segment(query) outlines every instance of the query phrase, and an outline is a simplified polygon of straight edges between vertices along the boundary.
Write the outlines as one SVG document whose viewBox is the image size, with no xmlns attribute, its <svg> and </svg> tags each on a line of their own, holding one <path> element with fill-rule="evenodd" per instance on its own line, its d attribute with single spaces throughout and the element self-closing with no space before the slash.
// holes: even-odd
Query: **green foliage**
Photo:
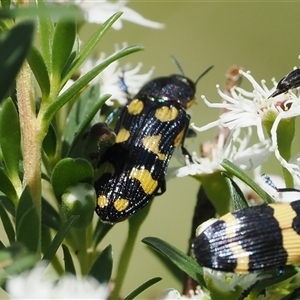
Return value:
<svg viewBox="0 0 300 300">
<path fill-rule="evenodd" d="M 20 69 L 23 62 L 30 47 L 33 35 L 34 30 L 34 26 L 33 22 L 29 21 L 24 21 L 14 27 L 9 31 L 3 34 L 0 40 L 0 76 L 1 80 L 0 85 L 0 101 L 6 96 L 15 79 L 17 74 Z"/>
<path fill-rule="evenodd" d="M 0 285 L 3 286 L 10 275 L 18 274 L 36 265 L 42 259 L 46 264 L 51 264 L 59 276 L 66 273 L 88 275 L 96 279 L 100 283 L 110 283 L 113 270 L 113 250 L 111 245 L 101 245 L 102 252 L 98 249 L 100 244 L 114 226 L 93 219 L 97 198 L 93 185 L 95 170 L 101 156 L 115 140 L 115 133 L 105 124 L 98 127 L 100 119 L 99 112 L 111 95 L 101 95 L 101 84 L 90 84 L 93 80 L 112 63 L 130 54 L 144 49 L 138 45 L 127 47 L 109 56 L 86 73 L 80 74 L 80 67 L 94 52 L 96 46 L 101 42 L 103 37 L 123 13 L 117 12 L 95 30 L 86 43 L 82 44 L 78 33 L 82 20 L 82 12 L 72 5 L 65 7 L 48 6 L 41 0 L 33 1 L 30 6 L 11 9 L 11 1 L 1 0 L 0 19 L 0 160 L 0 217 L 6 238 L 0 241 Z M 218 171 L 205 178 L 198 176 L 207 195 L 220 214 L 247 207 L 247 201 L 232 177 L 236 176 L 250 187 L 267 203 L 274 202 L 273 198 L 269 195 L 242 171 L 226 159 L 221 165 L 225 169 L 224 176 Z M 204 288 L 208 286 L 203 269 L 195 260 L 170 244 L 158 238 L 149 237 L 141 240 L 176 268 L 184 272 Z M 121 290 L 140 227 L 146 219 L 150 209 L 150 205 L 128 219 L 128 235 L 120 257 L 115 280 L 115 287 L 111 295 L 112 299 L 120 298 Z M 291 278 L 297 272 L 290 266 L 281 277 L 272 276 L 266 280 L 259 280 L 246 291 L 235 290 L 236 294 L 249 295 L 249 299 L 256 299 L 265 288 Z M 140 293 L 159 281 L 161 277 L 155 277 L 143 283 L 124 299 L 129 300 L 138 297 Z M 63 254 L 63 263 L 57 254 L 61 246 Z M 285 298 L 290 299 L 300 293 L 296 291 Z M 107 140 L 102 140 L 103 132 L 107 133 Z M 291 129 L 290 141 L 294 135 Z M 224 201 L 219 202 L 221 194 Z"/>
</svg>

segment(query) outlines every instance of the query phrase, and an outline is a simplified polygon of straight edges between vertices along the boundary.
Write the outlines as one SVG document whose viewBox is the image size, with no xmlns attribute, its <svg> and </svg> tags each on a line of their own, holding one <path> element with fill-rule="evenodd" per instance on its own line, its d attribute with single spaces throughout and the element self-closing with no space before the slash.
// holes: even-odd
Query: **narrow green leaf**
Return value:
<svg viewBox="0 0 300 300">
<path fill-rule="evenodd" d="M 42 199 L 42 224 L 47 227 L 54 229 L 57 231 L 62 226 L 60 217 L 58 213 L 48 201 L 44 199 Z"/>
<path fill-rule="evenodd" d="M 52 51 L 51 46 L 53 42 L 54 25 L 51 16 L 50 11 L 48 11 L 47 7 L 43 0 L 36 0 L 37 8 L 38 8 L 37 12 L 44 12 L 44 14 L 37 14 L 38 22 L 38 29 L 40 41 L 41 49 L 43 60 L 45 64 L 49 74 L 52 73 Z M 49 88 L 50 86 L 50 81 L 49 83 Z M 49 90 L 50 92 L 50 87 Z"/>
<path fill-rule="evenodd" d="M 44 3 L 44 0 L 34 0 L 38 4 L 38 8 L 33 6 L 29 6 L 25 8 L 24 7 L 20 8 L 16 8 L 8 10 L 9 9 L 0 9 L 0 19 L 8 19 L 10 18 L 14 19 L 18 17 L 24 17 L 29 18 L 36 19 L 37 16 L 43 19 L 51 16 L 56 20 L 62 17 L 69 18 L 74 18 L 79 21 L 84 21 L 84 16 L 82 11 L 79 6 L 73 5 L 49 5 L 48 2 L 46 6 Z"/>
<path fill-rule="evenodd" d="M 48 96 L 50 92 L 50 84 L 48 72 L 46 64 L 44 60 L 44 59 L 39 51 L 36 47 L 32 46 L 27 57 L 28 62 L 32 70 L 41 90 L 43 96 Z"/>
<path fill-rule="evenodd" d="M 48 248 L 42 259 L 43 260 L 50 262 L 51 262 L 57 251 L 57 250 L 63 241 L 65 237 L 71 228 L 73 224 L 79 217 L 80 216 L 73 216 L 70 218 L 64 223 L 55 236 L 51 244 Z"/>
<path fill-rule="evenodd" d="M 8 197 L 4 195 L 0 195 L 0 202 L 1 204 L 6 210 L 14 219 L 15 216 L 15 206 L 12 200 Z"/>
<path fill-rule="evenodd" d="M 153 237 L 149 237 L 142 239 L 142 242 L 164 255 L 168 258 L 179 268 L 196 281 L 201 285 L 205 287 L 205 283 L 203 278 L 203 274 L 202 267 L 198 263 L 181 251 L 168 243 L 160 239 Z"/>
<path fill-rule="evenodd" d="M 52 237 L 51 235 L 50 228 L 45 226 L 42 223 L 41 230 L 41 249 L 42 253 L 45 253 L 50 245 L 52 241 Z"/>
<path fill-rule="evenodd" d="M 43 118 L 45 122 L 49 122 L 50 123 L 53 117 L 59 109 L 69 101 L 74 96 L 81 91 L 82 88 L 84 87 L 103 70 L 109 65 L 116 60 L 129 54 L 139 51 L 143 50 L 143 46 L 131 46 L 133 47 L 128 47 L 112 55 L 105 60 L 86 74 L 80 78 L 69 88 L 62 94 L 50 105 L 45 113 Z"/>
<path fill-rule="evenodd" d="M 76 275 L 76 271 L 71 254 L 67 246 L 63 244 L 62 245 L 63 253 L 65 269 L 65 273 L 69 273 L 75 275 Z"/>
<path fill-rule="evenodd" d="M 28 250 L 34 253 L 36 253 L 39 246 L 39 228 L 40 224 L 36 209 L 35 207 L 32 207 L 26 211 L 22 217 L 19 222 L 19 225 L 17 229 L 16 240 L 24 244 Z"/>
<path fill-rule="evenodd" d="M 62 72 L 67 61 L 72 51 L 76 35 L 76 24 L 74 19 L 67 19 L 62 17 L 58 21 L 55 27 L 53 40 L 52 53 L 52 65 L 53 75 L 60 81 Z"/>
<path fill-rule="evenodd" d="M 81 137 L 89 124 L 90 124 L 94 117 L 106 101 L 111 95 L 105 95 L 100 98 L 98 96 L 96 100 L 93 96 L 86 101 L 80 101 L 80 104 L 76 105 L 78 102 L 72 107 L 73 111 L 70 114 L 68 118 L 70 121 L 72 117 L 73 124 L 72 129 L 70 125 L 71 124 L 67 124 L 66 129 L 69 132 L 66 132 L 68 139 L 64 141 L 71 146 L 70 147 L 67 155 L 73 157 L 74 155 L 78 156 L 82 155 L 82 144 L 79 143 Z M 84 111 L 84 115 L 80 114 L 81 116 L 74 114 L 79 111 L 83 112 Z M 77 145 L 80 149 L 76 151 L 81 153 L 77 153 L 73 150 Z M 83 109 L 82 105 L 84 105 L 84 109 Z M 73 134 L 70 132 L 73 131 Z"/>
<path fill-rule="evenodd" d="M 0 184 L 0 191 L 1 191 L 13 201 L 15 205 L 18 201 L 18 197 L 15 189 L 10 180 L 2 168 L 0 168 L 0 179 L 1 177 Z"/>
<path fill-rule="evenodd" d="M 2 241 L 0 239 L 0 250 L 2 250 L 6 248 Z"/>
<path fill-rule="evenodd" d="M 29 187 L 27 186 L 26 186 L 20 198 L 17 206 L 15 219 L 16 221 L 16 229 L 18 232 L 19 225 L 25 213 L 34 206 L 33 203 Z"/>
<path fill-rule="evenodd" d="M 228 184 L 229 190 L 231 195 L 231 199 L 232 209 L 234 211 L 245 208 L 249 206 L 241 190 L 238 185 L 234 182 L 232 178 L 230 177 L 225 173 L 221 174 L 224 176 L 225 180 Z"/>
<path fill-rule="evenodd" d="M 132 300 L 134 299 L 141 293 L 151 286 L 158 282 L 162 280 L 163 279 L 159 277 L 155 277 L 147 281 L 141 285 L 132 292 L 127 296 L 123 299 L 126 300 Z"/>
<path fill-rule="evenodd" d="M 66 156 L 69 151 L 69 148 L 73 141 L 76 134 L 79 135 L 78 129 L 83 122 L 86 117 L 90 112 L 93 106 L 99 104 L 100 92 L 100 88 L 99 84 L 89 86 L 86 90 L 83 91 L 83 92 L 73 105 L 69 113 L 63 133 L 62 138 L 63 143 L 62 156 Z M 81 147 L 80 145 L 82 155 L 82 144 Z"/>
<path fill-rule="evenodd" d="M 3 158 L 4 159 L 7 172 L 12 182 L 20 185 L 19 172 L 20 143 L 21 138 L 19 118 L 17 110 L 11 98 L 7 98 L 3 104 L 2 109 L 0 121 L 0 141 Z"/>
<path fill-rule="evenodd" d="M 78 69 L 81 65 L 88 57 L 92 52 L 100 40 L 103 36 L 114 23 L 114 22 L 123 14 L 119 12 L 110 17 L 108 20 L 101 25 L 89 40 L 83 47 L 81 51 L 78 55 L 76 59 L 71 66 L 68 72 L 62 80 L 62 82 L 61 86 L 63 87 L 65 84 L 72 76 Z"/>
<path fill-rule="evenodd" d="M 10 219 L 6 211 L 2 205 L 1 203 L 0 205 L 0 216 L 3 226 L 4 230 L 6 234 L 10 244 L 12 244 L 14 241 L 15 243 L 15 231 Z"/>
<path fill-rule="evenodd" d="M 99 218 L 95 229 L 93 235 L 93 248 L 96 248 L 97 246 L 111 229 L 113 228 L 113 224 L 103 223 L 100 218 Z"/>
<path fill-rule="evenodd" d="M 1 77 L 0 86 L 0 101 L 4 98 L 16 77 L 18 72 L 20 69 L 30 47 L 34 30 L 34 25 L 32 21 L 23 21 L 15 26 L 9 31 L 3 34 L 0 39 L 0 79 Z"/>
<path fill-rule="evenodd" d="M 113 264 L 113 259 L 112 246 L 108 245 L 99 255 L 94 262 L 88 274 L 88 275 L 93 277 L 100 283 L 106 283 L 110 282 Z"/>
<path fill-rule="evenodd" d="M 3 9 L 9 9 L 10 7 L 11 1 L 9 0 L 1 0 L 1 5 Z"/>
<path fill-rule="evenodd" d="M 59 161 L 56 165 L 53 171 L 51 179 L 52 187 L 55 194 L 58 200 L 60 201 L 60 198 L 64 191 L 73 184 L 80 182 L 92 184 L 93 181 L 94 171 L 91 165 L 87 160 L 79 158 L 78 159 L 66 158 Z"/>
<path fill-rule="evenodd" d="M 56 131 L 55 130 L 51 123 L 48 130 L 48 131 L 43 141 L 43 149 L 49 158 L 50 157 L 54 157 L 56 153 L 57 141 Z"/>
<path fill-rule="evenodd" d="M 267 203 L 274 203 L 275 201 L 273 198 L 258 185 L 248 176 L 238 167 L 233 164 L 233 163 L 226 159 L 224 159 L 221 164 L 229 173 L 231 175 L 235 176 L 241 180 L 246 184 L 254 191 Z"/>
</svg>

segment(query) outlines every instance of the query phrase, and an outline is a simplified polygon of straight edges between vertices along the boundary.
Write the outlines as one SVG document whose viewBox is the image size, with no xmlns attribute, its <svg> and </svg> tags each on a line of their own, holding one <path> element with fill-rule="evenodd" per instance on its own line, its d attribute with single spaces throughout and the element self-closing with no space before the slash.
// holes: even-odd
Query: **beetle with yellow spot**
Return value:
<svg viewBox="0 0 300 300">
<path fill-rule="evenodd" d="M 138 93 L 126 106 L 122 107 L 115 127 L 116 141 L 114 145 L 108 148 L 104 154 L 100 157 L 96 171 L 97 177 L 94 184 L 97 195 L 97 203 L 96 212 L 104 222 L 113 223 L 123 221 L 143 208 L 157 195 L 165 192 L 165 175 L 172 155 L 176 147 L 183 146 L 184 138 L 189 125 L 190 117 L 186 111 L 193 103 L 195 99 L 196 84 L 201 77 L 209 71 L 211 66 L 194 82 L 183 75 L 173 75 L 154 79 L 142 87 Z"/>
</svg>

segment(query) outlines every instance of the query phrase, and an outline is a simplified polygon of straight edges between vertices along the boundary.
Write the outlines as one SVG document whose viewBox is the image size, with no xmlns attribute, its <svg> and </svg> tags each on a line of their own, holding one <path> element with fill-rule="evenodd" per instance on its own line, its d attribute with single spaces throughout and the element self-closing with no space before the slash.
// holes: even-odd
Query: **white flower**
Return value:
<svg viewBox="0 0 300 300">
<path fill-rule="evenodd" d="M 218 85 L 217 88 L 218 92 L 224 101 L 223 103 L 210 103 L 203 95 L 202 97 L 205 103 L 210 107 L 218 108 L 222 108 L 226 111 L 221 115 L 219 119 L 202 127 L 196 127 L 200 132 L 219 125 L 229 128 L 231 130 L 253 126 L 257 126 L 257 134 L 261 142 L 265 139 L 262 122 L 269 112 L 274 112 L 277 116 L 273 126 L 272 143 L 276 148 L 277 143 L 275 139 L 277 127 L 280 120 L 285 118 L 289 118 L 300 114 L 300 98 L 290 91 L 288 94 L 282 94 L 272 98 L 267 98 L 275 91 L 276 83 L 273 79 L 274 88 L 268 89 L 263 79 L 260 86 L 248 72 L 239 71 L 251 83 L 254 90 L 249 92 L 239 87 L 233 87 L 231 90 L 231 96 L 222 92 Z"/>
<path fill-rule="evenodd" d="M 100 300 L 108 299 L 109 290 L 107 284 L 99 284 L 93 277 L 77 278 L 73 275 L 69 274 L 62 277 L 57 280 L 48 278 L 44 275 L 45 267 L 43 264 L 39 264 L 31 270 L 22 273 L 9 279 L 6 286 L 7 291 L 10 295 L 11 299 L 102 299 Z"/>
<path fill-rule="evenodd" d="M 162 299 L 167 300 L 180 300 L 185 299 L 204 300 L 209 300 L 212 298 L 209 296 L 209 292 L 206 292 L 199 287 L 201 286 L 198 286 L 196 291 L 191 290 L 189 293 L 189 297 L 182 295 L 176 290 L 172 288 L 168 289 L 169 290 L 164 291 Z"/>
<path fill-rule="evenodd" d="M 220 271 L 213 270 L 209 268 L 203 267 L 204 277 L 209 277 L 213 282 L 216 288 L 220 291 L 224 292 L 224 293 L 228 291 L 235 291 L 238 286 L 239 286 L 244 290 L 246 289 L 255 283 L 258 279 L 258 273 L 241 274 L 233 273 L 228 273 Z"/>
<path fill-rule="evenodd" d="M 142 63 L 138 63 L 137 66 L 131 69 L 129 65 L 124 65 L 126 66 L 122 68 L 119 64 L 118 60 L 112 63 L 108 66 L 97 76 L 92 80 L 90 82 L 91 85 L 99 83 L 101 95 L 108 94 L 112 94 L 111 98 L 106 101 L 106 105 L 112 106 L 114 104 L 113 100 L 115 100 L 121 105 L 125 105 L 128 101 L 126 92 L 122 90 L 120 79 L 123 79 L 130 94 L 135 95 L 146 82 L 150 80 L 154 70 L 152 67 L 148 72 L 143 74 L 139 74 L 142 67 Z M 91 57 L 86 60 L 82 65 L 79 70 L 80 76 L 84 75 L 97 65 L 104 61 L 106 56 L 103 52 L 98 59 Z M 61 93 L 63 92 L 75 82 L 73 80 L 69 80 L 66 84 Z M 116 45 L 116 52 L 120 50 Z M 124 42 L 124 48 L 126 45 Z"/>
<path fill-rule="evenodd" d="M 299 188 L 300 188 L 300 153 L 297 153 L 294 157 L 290 159 L 290 162 L 287 162 L 280 154 L 277 148 L 275 151 L 275 155 L 283 167 L 287 169 L 293 177 L 294 182 L 296 187 Z"/>
<path fill-rule="evenodd" d="M 189 158 L 186 158 L 186 166 L 180 168 L 176 171 L 176 175 L 179 177 L 190 175 L 196 175 L 209 174 L 219 170 L 223 170 L 220 164 L 224 158 L 231 161 L 236 165 L 245 170 L 250 170 L 260 165 L 266 161 L 271 153 L 270 144 L 270 140 L 266 140 L 253 145 L 253 146 L 248 147 L 252 133 L 251 128 L 248 128 L 244 138 L 240 138 L 241 132 L 240 128 L 230 133 L 224 145 L 224 134 L 221 130 L 219 135 L 218 140 L 209 157 L 198 157 L 196 153 L 192 153 L 192 162 L 190 162 Z"/>
<path fill-rule="evenodd" d="M 52 3 L 54 2 L 59 3 L 71 3 L 75 4 L 80 7 L 83 11 L 87 22 L 92 23 L 102 24 L 110 17 L 117 12 L 123 12 L 122 16 L 112 25 L 112 28 L 119 30 L 122 28 L 122 20 L 130 21 L 139 25 L 148 27 L 158 29 L 164 28 L 164 24 L 149 20 L 145 18 L 134 10 L 130 8 L 126 7 L 128 1 L 124 0 L 114 1 L 115 2 L 105 0 L 99 1 L 73 0 L 66 0 L 68 1 L 60 0 L 47 0 L 47 2 Z"/>
</svg>

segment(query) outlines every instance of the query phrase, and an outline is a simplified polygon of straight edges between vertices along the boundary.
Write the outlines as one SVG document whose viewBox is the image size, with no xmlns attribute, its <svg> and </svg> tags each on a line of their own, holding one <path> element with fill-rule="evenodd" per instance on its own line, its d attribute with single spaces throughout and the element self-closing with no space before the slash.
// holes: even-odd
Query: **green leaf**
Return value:
<svg viewBox="0 0 300 300">
<path fill-rule="evenodd" d="M 9 31 L 3 34 L 0 39 L 0 79 L 1 77 L 0 86 L 0 101 L 5 97 L 17 75 L 17 74 L 20 69 L 28 51 L 30 47 L 34 30 L 34 25 L 32 21 L 23 21 L 15 26 Z"/>
<path fill-rule="evenodd" d="M 36 261 L 36 256 L 28 253 L 27 249 L 25 249 L 23 245 L 19 243 L 16 243 L 11 246 L 7 248 L 0 251 L 1 260 L 4 259 L 1 263 L 3 268 L 0 268 L 0 285 L 3 289 L 4 284 L 9 277 L 20 273 L 31 268 L 35 265 Z"/>
<path fill-rule="evenodd" d="M 76 275 L 76 271 L 71 254 L 67 246 L 63 244 L 62 245 L 63 253 L 65 269 L 65 273 L 69 273 L 75 275 Z"/>
<path fill-rule="evenodd" d="M 1 0 L 1 5 L 3 9 L 9 9 L 10 7 L 11 1 L 9 0 Z"/>
<path fill-rule="evenodd" d="M 55 236 L 51 244 L 48 248 L 42 259 L 50 263 L 57 251 L 57 250 L 63 241 L 65 237 L 71 228 L 73 224 L 78 218 L 78 216 L 73 216 L 65 222 L 59 230 Z"/>
<path fill-rule="evenodd" d="M 70 145 L 68 156 L 75 157 L 73 156 L 79 157 L 77 156 L 83 155 L 82 150 L 82 142 L 80 139 L 83 135 L 84 132 L 95 116 L 110 96 L 110 95 L 99 96 L 99 85 L 93 86 L 83 93 L 82 96 L 73 106 L 68 117 L 68 121 L 66 125 L 65 130 L 63 134 L 63 140 L 66 145 Z M 76 153 L 76 145 L 78 149 L 77 151 L 81 153 Z"/>
<path fill-rule="evenodd" d="M 274 203 L 275 201 L 273 198 L 258 185 L 248 176 L 239 168 L 233 164 L 233 163 L 226 159 L 224 159 L 221 164 L 228 172 L 231 175 L 235 176 L 241 180 L 246 184 L 254 191 L 267 203 Z"/>
<path fill-rule="evenodd" d="M 110 230 L 111 229 L 113 228 L 113 224 L 103 223 L 100 218 L 99 218 L 95 229 L 93 235 L 93 247 L 96 248 L 97 246 L 102 240 Z"/>
<path fill-rule="evenodd" d="M 1 191 L 13 201 L 15 205 L 18 201 L 18 196 L 15 189 L 10 180 L 2 168 L 0 168 L 0 179 L 1 177 L 0 184 L 0 191 Z"/>
<path fill-rule="evenodd" d="M 58 96 L 58 97 L 48 108 L 45 113 L 43 117 L 44 121 L 50 123 L 52 119 L 59 109 L 64 105 L 78 93 L 80 92 L 83 87 L 84 87 L 103 70 L 109 65 L 116 60 L 129 54 L 139 51 L 143 50 L 143 46 L 131 46 L 133 47 L 128 47 L 112 55 L 105 60 L 86 74 L 80 78 L 69 88 L 65 92 Z"/>
<path fill-rule="evenodd" d="M 73 20 L 62 17 L 58 21 L 55 27 L 53 40 L 52 53 L 52 68 L 54 77 L 57 77 L 59 84 L 61 79 L 61 75 L 65 65 L 72 51 L 76 35 L 76 24 L 74 18 Z"/>
<path fill-rule="evenodd" d="M 88 275 L 93 277 L 100 283 L 108 283 L 110 282 L 113 264 L 113 259 L 112 246 L 108 245 L 99 255 L 94 262 L 88 274 Z"/>
<path fill-rule="evenodd" d="M 159 277 L 155 277 L 147 281 L 141 285 L 132 292 L 127 296 L 123 299 L 126 300 L 130 300 L 135 299 L 138 295 L 151 286 L 158 282 L 162 280 L 163 279 Z"/>
<path fill-rule="evenodd" d="M 6 234 L 10 244 L 12 244 L 14 241 L 15 243 L 15 231 L 10 219 L 6 211 L 2 205 L 1 203 L 0 205 L 0 216 L 3 226 L 4 230 Z"/>
<path fill-rule="evenodd" d="M 278 270 L 273 270 L 273 275 L 271 270 L 271 275 L 270 277 L 260 280 L 259 280 L 252 286 L 250 288 L 250 292 L 248 287 L 248 291 L 247 295 L 249 295 L 247 299 L 257 299 L 265 289 L 269 287 L 284 281 L 290 278 L 298 273 L 294 266 L 286 266 L 283 271 L 282 274 L 278 275 Z M 297 299 L 295 298 L 291 298 L 291 300 L 292 300 Z M 284 298 L 280 299 L 283 300 Z"/>
<path fill-rule="evenodd" d="M 45 13 L 44 15 L 40 14 L 37 14 L 38 24 L 38 29 L 40 41 L 42 56 L 45 63 L 47 69 L 49 73 L 52 73 L 52 51 L 51 46 L 53 42 L 53 38 L 54 26 L 51 18 L 50 11 L 49 12 L 47 8 L 48 8 L 45 4 L 43 0 L 36 0 L 38 11 L 40 12 L 44 11 Z M 49 92 L 50 90 L 50 80 L 49 82 Z"/>
<path fill-rule="evenodd" d="M 15 216 L 15 206 L 12 200 L 8 197 L 4 195 L 0 195 L 0 201 L 2 206 L 3 204 L 3 206 L 10 215 L 14 218 Z"/>
<path fill-rule="evenodd" d="M 32 207 L 26 211 L 22 217 L 19 222 L 19 225 L 17 229 L 16 240 L 23 243 L 30 252 L 36 253 L 38 249 L 39 245 L 39 231 L 40 223 L 38 215 L 35 207 Z"/>
<path fill-rule="evenodd" d="M 58 213 L 48 201 L 44 199 L 42 199 L 42 224 L 47 227 L 57 230 L 62 226 L 60 216 Z"/>
<path fill-rule="evenodd" d="M 81 65 L 89 56 L 92 52 L 103 36 L 108 30 L 122 14 L 122 13 L 119 12 L 110 17 L 107 21 L 102 24 L 83 47 L 81 51 L 78 55 L 76 59 L 70 67 L 69 71 L 68 72 L 62 80 L 62 82 L 61 86 L 63 87 L 65 84 L 73 75 L 78 69 Z"/>
<path fill-rule="evenodd" d="M 27 58 L 29 64 L 32 70 L 41 90 L 43 96 L 48 96 L 50 92 L 50 84 L 48 72 L 46 64 L 44 60 L 44 59 L 39 51 L 36 47 L 32 46 Z"/>
<path fill-rule="evenodd" d="M 228 184 L 229 190 L 231 195 L 231 199 L 232 209 L 234 211 L 245 208 L 249 206 L 241 190 L 237 184 L 233 181 L 231 177 L 230 177 L 225 173 L 221 174 L 224 176 L 225 180 Z"/>
<path fill-rule="evenodd" d="M 26 187 L 22 193 L 17 206 L 15 219 L 16 221 L 16 229 L 18 232 L 19 225 L 25 213 L 34 206 L 33 203 L 29 187 L 27 185 Z"/>
<path fill-rule="evenodd" d="M 47 250 L 52 241 L 52 237 L 51 235 L 50 228 L 45 226 L 42 223 L 41 230 L 41 249 L 42 253 L 45 253 Z"/>
<path fill-rule="evenodd" d="M 51 123 L 48 130 L 48 131 L 43 141 L 43 149 L 48 157 L 54 157 L 56 153 L 57 141 L 56 131 L 55 130 Z"/>
<path fill-rule="evenodd" d="M 19 168 L 20 146 L 20 142 L 21 138 L 19 118 L 17 110 L 11 98 L 9 98 L 3 103 L 1 116 L 0 121 L 0 141 L 3 158 L 5 162 L 6 169 L 11 181 L 17 185 L 21 185 L 19 177 Z"/>
<path fill-rule="evenodd" d="M 53 171 L 51 179 L 52 187 L 54 192 L 59 202 L 62 195 L 67 188 L 73 184 L 80 182 L 92 184 L 93 182 L 94 171 L 91 165 L 87 160 L 79 158 L 78 159 L 66 158 L 59 161 L 56 165 Z"/>
<path fill-rule="evenodd" d="M 205 283 L 203 278 L 203 274 L 202 267 L 195 261 L 184 253 L 168 243 L 160 239 L 153 237 L 149 237 L 142 239 L 142 242 L 151 247 L 168 258 L 179 268 L 196 281 L 201 285 L 205 287 Z"/>
</svg>

